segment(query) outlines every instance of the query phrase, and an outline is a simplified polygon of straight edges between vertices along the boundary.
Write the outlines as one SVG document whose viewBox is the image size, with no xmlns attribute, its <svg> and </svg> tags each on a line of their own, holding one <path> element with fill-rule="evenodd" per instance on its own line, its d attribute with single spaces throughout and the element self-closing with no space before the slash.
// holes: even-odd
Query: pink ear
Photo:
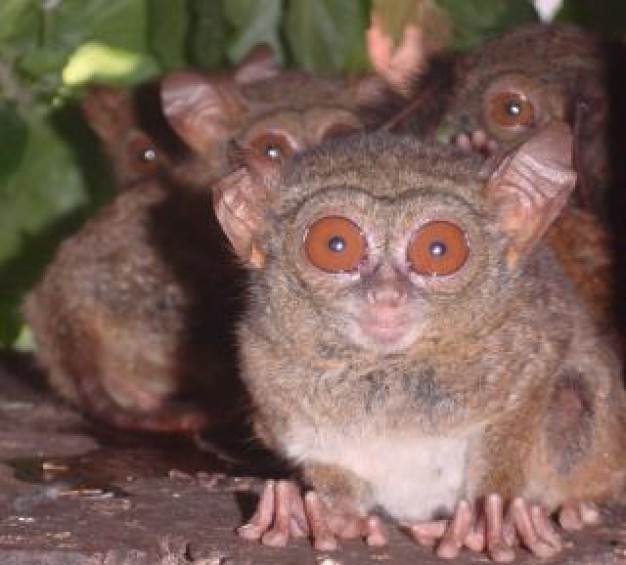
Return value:
<svg viewBox="0 0 626 565">
<path fill-rule="evenodd" d="M 281 176 L 281 168 L 280 163 L 259 155 L 252 151 L 238 148 L 234 160 L 241 165 L 238 169 L 216 182 L 212 188 L 214 212 L 234 251 L 243 263 L 252 268 L 261 268 L 265 261 L 265 254 L 258 238 L 264 227 L 266 204 L 274 194 Z"/>
<path fill-rule="evenodd" d="M 250 51 L 237 65 L 234 70 L 233 77 L 235 81 L 240 84 L 246 84 L 272 78 L 280 73 L 281 67 L 271 47 L 267 44 L 259 44 Z"/>
<path fill-rule="evenodd" d="M 542 237 L 567 202 L 577 180 L 572 163 L 573 143 L 572 132 L 564 122 L 554 121 L 545 126 L 513 153 L 506 157 L 489 179 L 485 188 L 485 196 L 489 205 L 498 214 L 500 227 L 510 238 L 508 259 L 510 264 L 514 264 L 519 258 L 530 251 Z"/>
<path fill-rule="evenodd" d="M 209 154 L 217 145 L 222 144 L 232 135 L 232 131 L 236 127 L 237 119 L 244 111 L 237 89 L 232 81 L 225 79 L 192 72 L 180 71 L 167 74 L 161 82 L 161 97 L 165 116 L 179 136 L 194 150 L 201 155 Z"/>
<path fill-rule="evenodd" d="M 126 89 L 102 85 L 90 85 L 81 104 L 82 111 L 90 127 L 107 146 L 112 149 L 120 144 L 123 137 L 131 128 L 137 126 L 132 103 L 131 93 Z"/>
</svg>

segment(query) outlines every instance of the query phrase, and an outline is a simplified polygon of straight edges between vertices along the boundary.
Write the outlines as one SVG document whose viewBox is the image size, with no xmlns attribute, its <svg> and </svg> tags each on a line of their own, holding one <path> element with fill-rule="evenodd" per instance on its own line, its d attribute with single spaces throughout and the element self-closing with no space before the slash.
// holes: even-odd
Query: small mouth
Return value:
<svg viewBox="0 0 626 565">
<path fill-rule="evenodd" d="M 368 315 L 359 320 L 359 326 L 362 332 L 378 343 L 389 345 L 401 341 L 407 334 L 410 325 L 405 316 L 392 315 L 385 313 L 380 313 L 376 315 Z"/>
</svg>

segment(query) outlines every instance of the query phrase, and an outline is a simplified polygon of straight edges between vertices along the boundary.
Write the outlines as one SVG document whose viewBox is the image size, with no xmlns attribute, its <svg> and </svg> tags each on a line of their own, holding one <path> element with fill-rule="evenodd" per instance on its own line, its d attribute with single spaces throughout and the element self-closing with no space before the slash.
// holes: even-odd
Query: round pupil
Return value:
<svg viewBox="0 0 626 565">
<path fill-rule="evenodd" d="M 151 161 L 155 160 L 156 156 L 156 153 L 154 149 L 147 149 L 143 152 L 142 159 L 146 161 Z"/>
<path fill-rule="evenodd" d="M 506 104 L 506 111 L 509 115 L 517 117 L 521 114 L 521 105 L 519 101 L 513 100 L 509 100 Z"/>
<path fill-rule="evenodd" d="M 334 252 L 338 253 L 344 251 L 346 247 L 346 242 L 342 237 L 338 236 L 334 236 L 329 240 L 328 245 L 329 249 Z"/>
<path fill-rule="evenodd" d="M 429 251 L 432 256 L 437 258 L 441 257 L 445 255 L 447 251 L 447 247 L 443 242 L 439 241 L 435 241 L 429 246 Z"/>
<path fill-rule="evenodd" d="M 278 146 L 271 144 L 273 145 L 268 145 L 267 149 L 266 150 L 266 155 L 272 159 L 277 159 L 281 157 L 281 152 Z"/>
</svg>

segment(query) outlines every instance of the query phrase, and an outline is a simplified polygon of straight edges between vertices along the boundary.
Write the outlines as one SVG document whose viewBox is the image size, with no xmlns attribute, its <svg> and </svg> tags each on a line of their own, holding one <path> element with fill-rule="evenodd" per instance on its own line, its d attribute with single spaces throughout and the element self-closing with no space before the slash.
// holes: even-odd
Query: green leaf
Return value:
<svg viewBox="0 0 626 565">
<path fill-rule="evenodd" d="M 188 12 L 186 3 L 179 0 L 148 0 L 148 42 L 151 53 L 155 55 L 164 70 L 182 68 L 186 66 L 186 49 L 188 18 Z"/>
<path fill-rule="evenodd" d="M 363 3 L 352 0 L 290 0 L 285 21 L 285 34 L 297 66 L 313 72 L 335 72 L 360 70 L 366 67 L 364 40 L 364 30 L 366 26 L 368 14 L 363 10 Z"/>
<path fill-rule="evenodd" d="M 158 73 L 159 67 L 156 61 L 148 55 L 116 48 L 97 42 L 88 42 L 81 45 L 72 55 L 62 74 L 64 85 L 73 86 L 84 84 L 88 82 L 97 82 L 134 84 Z"/>
<path fill-rule="evenodd" d="M 31 50 L 18 59 L 18 69 L 20 74 L 27 77 L 35 79 L 54 73 L 60 73 L 69 57 L 70 51 L 64 48 L 47 47 L 49 48 L 40 48 Z"/>
<path fill-rule="evenodd" d="M 27 126 L 17 112 L 5 106 L 0 105 L 0 183 L 5 182 L 8 177 L 18 168 L 21 162 L 27 139 Z"/>
<path fill-rule="evenodd" d="M 190 18 L 188 39 L 189 57 L 191 63 L 195 66 L 209 70 L 214 70 L 222 68 L 226 62 L 226 51 L 227 23 L 225 19 L 223 4 L 226 0 L 213 0 L 208 2 L 204 0 L 188 0 Z"/>
<path fill-rule="evenodd" d="M 538 17 L 531 0 L 437 0 L 438 4 L 449 13 L 452 19 L 454 28 L 454 46 L 459 49 L 468 49 L 473 47 L 488 38 L 499 33 L 512 26 L 530 21 L 537 21 Z"/>
<path fill-rule="evenodd" d="M 147 0 L 64 0 L 51 3 L 49 9 L 44 10 L 43 46 L 65 46 L 72 51 L 81 43 L 88 40 L 96 40 L 118 48 L 134 51 L 147 51 Z"/>
<path fill-rule="evenodd" d="M 261 43 L 265 43 L 270 45 L 279 61 L 284 61 L 284 55 L 281 43 L 279 39 L 279 33 L 281 21 L 282 0 L 226 0 L 224 4 L 224 14 L 226 20 L 234 30 L 228 42 L 227 54 L 230 62 L 237 62 L 250 52 L 252 48 Z"/>
<path fill-rule="evenodd" d="M 393 38 L 396 43 L 401 40 L 405 26 L 415 18 L 415 13 L 418 2 L 415 0 L 373 0 L 373 8 L 382 22 L 383 30 Z"/>
<path fill-rule="evenodd" d="M 13 42 L 23 46 L 29 43 L 34 43 L 38 39 L 41 25 L 40 10 L 37 3 L 26 0 L 3 0 L 0 4 L 0 44 L 9 42 Z"/>
<path fill-rule="evenodd" d="M 22 157 L 14 171 L 0 183 L 0 312 L 0 344 L 9 345 L 18 335 L 23 325 L 19 308 L 25 294 L 32 285 L 37 280 L 59 241 L 77 228 L 92 211 L 112 194 L 112 182 L 109 169 L 105 166 L 97 147 L 95 137 L 89 132 L 76 107 L 72 106 L 56 111 L 47 119 L 30 118 L 26 123 L 28 128 L 27 139 Z"/>
</svg>

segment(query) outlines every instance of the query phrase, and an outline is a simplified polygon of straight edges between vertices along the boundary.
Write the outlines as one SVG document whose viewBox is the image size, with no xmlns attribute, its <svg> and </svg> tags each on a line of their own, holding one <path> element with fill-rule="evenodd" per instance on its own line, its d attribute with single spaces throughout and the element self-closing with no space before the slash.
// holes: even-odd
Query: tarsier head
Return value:
<svg viewBox="0 0 626 565">
<path fill-rule="evenodd" d="M 272 304 L 283 304 L 284 316 L 276 325 L 290 325 L 306 302 L 307 318 L 323 320 L 319 328 L 335 330 L 354 346 L 384 353 L 400 352 L 419 341 L 445 341 L 459 336 L 459 332 L 477 332 L 498 310 L 494 303 L 505 303 L 527 258 L 569 197 L 576 178 L 571 165 L 572 136 L 566 124 L 554 122 L 539 132 L 494 168 L 485 161 L 448 146 L 424 145 L 412 138 L 387 135 L 359 135 L 327 144 L 293 159 L 282 172 L 252 156 L 245 168 L 223 179 L 216 187 L 216 207 L 221 224 L 240 256 L 268 280 L 256 291 L 268 293 L 259 300 L 280 318 L 281 307 L 272 308 Z M 241 244 L 247 229 L 248 246 Z M 224 201 L 239 203 L 229 208 Z"/>
<path fill-rule="evenodd" d="M 282 161 L 295 153 L 329 138 L 360 130 L 362 125 L 357 113 L 358 105 L 376 93 L 375 78 L 365 78 L 351 82 L 344 80 L 319 77 L 300 72 L 281 71 L 269 48 L 261 45 L 231 73 L 221 76 L 188 71 L 173 72 L 163 79 L 161 93 L 165 115 L 182 140 L 206 163 L 210 164 L 214 170 L 223 172 L 227 163 L 228 145 L 223 140 L 229 140 L 270 160 Z"/>
<path fill-rule="evenodd" d="M 119 187 L 123 189 L 159 176 L 170 166 L 172 159 L 185 153 L 186 149 L 166 120 L 161 108 L 159 84 L 153 81 L 141 85 L 133 89 L 127 89 L 104 85 L 90 85 L 82 102 L 83 113 L 89 125 L 99 138 L 112 164 Z"/>
<path fill-rule="evenodd" d="M 572 26 L 533 24 L 520 27 L 484 44 L 475 51 L 459 57 L 455 65 L 455 85 L 438 130 L 439 139 L 450 139 L 464 149 L 476 149 L 489 155 L 499 150 L 506 151 L 520 144 L 551 120 L 564 120 L 575 130 L 576 164 L 580 182 L 591 186 L 578 186 L 585 205 L 598 206 L 599 193 L 608 183 L 608 150 L 607 145 L 608 99 L 602 43 L 595 35 Z"/>
</svg>

